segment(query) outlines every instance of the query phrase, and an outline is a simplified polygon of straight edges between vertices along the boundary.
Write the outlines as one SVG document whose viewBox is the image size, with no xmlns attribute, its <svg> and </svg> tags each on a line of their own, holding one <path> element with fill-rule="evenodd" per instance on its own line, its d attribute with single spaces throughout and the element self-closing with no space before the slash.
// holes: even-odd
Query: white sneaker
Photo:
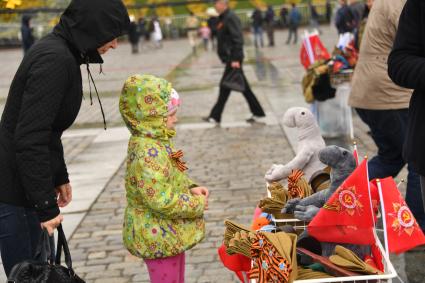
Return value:
<svg viewBox="0 0 425 283">
<path fill-rule="evenodd" d="M 203 117 L 202 120 L 204 120 L 206 122 L 217 125 L 220 123 L 218 121 L 211 117 Z"/>
<path fill-rule="evenodd" d="M 252 115 L 251 117 L 246 120 L 249 123 L 261 123 L 266 124 L 266 116 L 260 116 Z"/>
</svg>

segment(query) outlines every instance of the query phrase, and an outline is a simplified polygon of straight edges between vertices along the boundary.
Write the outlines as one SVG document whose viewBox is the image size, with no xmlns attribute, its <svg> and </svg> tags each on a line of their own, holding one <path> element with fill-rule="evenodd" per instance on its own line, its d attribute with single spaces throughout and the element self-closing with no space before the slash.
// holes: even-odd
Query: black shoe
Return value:
<svg viewBox="0 0 425 283">
<path fill-rule="evenodd" d="M 266 116 L 259 116 L 253 115 L 247 119 L 246 118 L 246 122 L 251 123 L 257 123 L 266 124 Z"/>
</svg>

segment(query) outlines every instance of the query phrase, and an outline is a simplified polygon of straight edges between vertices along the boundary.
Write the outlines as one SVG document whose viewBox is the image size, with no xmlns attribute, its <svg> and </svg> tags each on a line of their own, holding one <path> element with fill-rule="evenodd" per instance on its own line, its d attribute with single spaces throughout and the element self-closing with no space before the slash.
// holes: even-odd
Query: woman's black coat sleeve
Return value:
<svg viewBox="0 0 425 283">
<path fill-rule="evenodd" d="M 51 141 L 52 125 L 61 105 L 63 97 L 70 81 L 68 67 L 71 63 L 59 55 L 49 54 L 43 56 L 32 65 L 28 73 L 17 125 L 15 132 L 14 140 L 16 151 L 16 159 L 19 175 L 27 197 L 30 203 L 37 211 L 40 221 L 43 222 L 52 219 L 57 216 L 60 212 L 57 204 L 54 186 L 54 177 L 51 172 L 51 163 L 49 151 L 49 145 Z"/>
<path fill-rule="evenodd" d="M 393 48 L 388 60 L 388 73 L 391 79 L 397 84 L 403 87 L 420 90 L 425 90 L 425 56 L 424 39 L 425 19 L 421 18 L 423 11 L 425 7 L 425 3 L 421 3 L 417 0 L 408 0 L 401 14 L 397 33 Z"/>
</svg>

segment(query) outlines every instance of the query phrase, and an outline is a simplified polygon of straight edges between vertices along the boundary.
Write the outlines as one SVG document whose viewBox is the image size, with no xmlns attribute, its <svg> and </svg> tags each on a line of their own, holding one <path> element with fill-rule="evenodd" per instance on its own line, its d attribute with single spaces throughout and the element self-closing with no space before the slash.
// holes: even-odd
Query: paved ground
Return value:
<svg viewBox="0 0 425 283">
<path fill-rule="evenodd" d="M 236 93 L 231 95 L 223 116 L 223 126 L 215 128 L 201 122 L 201 117 L 207 115 L 217 97 L 218 89 L 216 85 L 221 76 L 223 67 L 213 52 L 201 52 L 197 57 L 187 57 L 190 51 L 186 41 L 167 42 L 161 51 L 149 51 L 142 55 L 130 56 L 128 44 L 111 53 L 105 60 L 105 77 L 96 78 L 106 112 L 109 125 L 113 127 L 106 132 L 100 129 L 102 120 L 97 105 L 90 106 L 87 99 L 83 103 L 83 107 L 74 129 L 69 131 L 64 138 L 65 151 L 76 198 L 73 205 L 67 209 L 65 217 L 67 224 L 66 230 L 71 237 L 70 244 L 76 271 L 89 282 L 149 282 L 145 266 L 140 260 L 129 255 L 122 246 L 121 239 L 122 216 L 125 205 L 123 178 L 124 168 L 121 164 L 124 159 L 128 133 L 122 125 L 117 106 L 117 95 L 126 76 L 136 72 L 152 73 L 168 77 L 182 96 L 184 103 L 179 115 L 181 122 L 176 140 L 178 147 L 183 149 L 190 168 L 189 174 L 201 184 L 208 186 L 212 192 L 210 210 L 206 213 L 207 225 L 207 236 L 205 241 L 187 253 L 187 282 L 236 282 L 234 276 L 220 265 L 217 258 L 216 249 L 220 244 L 224 230 L 223 219 L 230 218 L 242 223 L 249 223 L 256 203 L 264 193 L 264 173 L 272 163 L 284 163 L 292 158 L 294 141 L 290 130 L 283 128 L 280 123 L 280 118 L 289 107 L 305 105 L 301 93 L 300 83 L 303 73 L 298 60 L 299 45 L 283 45 L 287 33 L 276 34 L 277 47 L 255 50 L 247 39 L 245 72 L 268 116 L 267 125 L 248 124 L 243 121 L 250 114 L 242 95 Z M 425 276 L 417 263 L 425 261 L 424 254 L 410 253 L 393 260 L 405 282 L 423 282 Z M 8 51 L 0 54 L 9 63 L 10 68 L 0 67 L 0 97 L 6 95 L 9 81 L 21 53 Z M 355 134 L 361 153 L 371 155 L 376 149 L 367 133 L 367 127 L 354 115 Z M 335 43 L 335 32 L 326 28 L 323 38 L 328 47 Z M 405 269 L 410 277 L 406 281 Z"/>
</svg>

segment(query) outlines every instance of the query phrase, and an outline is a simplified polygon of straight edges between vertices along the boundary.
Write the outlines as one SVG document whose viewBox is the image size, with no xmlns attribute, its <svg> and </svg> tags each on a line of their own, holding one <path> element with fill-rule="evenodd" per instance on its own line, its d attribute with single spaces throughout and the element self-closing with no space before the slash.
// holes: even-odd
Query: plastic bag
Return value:
<svg viewBox="0 0 425 283">
<path fill-rule="evenodd" d="M 328 138 L 346 137 L 350 137 L 351 133 L 352 121 L 351 114 L 351 109 L 348 105 L 348 98 L 351 91 L 350 83 L 349 82 L 338 85 L 336 88 L 335 98 L 329 99 L 323 102 L 316 102 L 316 115 L 323 137 Z"/>
</svg>

